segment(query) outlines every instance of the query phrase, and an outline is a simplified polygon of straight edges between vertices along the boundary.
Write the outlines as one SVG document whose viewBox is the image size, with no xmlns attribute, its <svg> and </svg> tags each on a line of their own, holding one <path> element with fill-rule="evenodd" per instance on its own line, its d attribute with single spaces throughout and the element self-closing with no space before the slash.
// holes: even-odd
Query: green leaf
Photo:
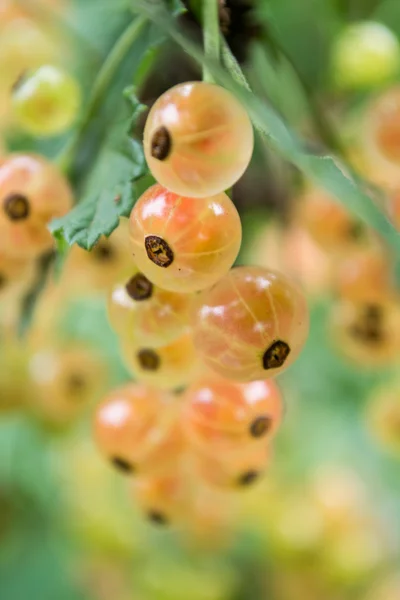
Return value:
<svg viewBox="0 0 400 600">
<path fill-rule="evenodd" d="M 129 216 L 135 202 L 139 196 L 139 192 L 136 182 L 148 172 L 144 157 L 142 146 L 137 140 L 131 138 L 126 135 L 117 150 L 106 147 L 101 154 L 98 162 L 88 182 L 89 191 L 82 201 L 65 216 L 54 220 L 50 223 L 49 228 L 56 240 L 59 252 L 65 253 L 65 245 L 72 246 L 75 242 L 84 249 L 89 250 L 93 247 L 102 235 L 109 236 L 118 225 L 120 216 Z M 137 100 L 133 88 L 128 88 L 124 94 L 131 107 L 131 113 L 124 125 L 124 130 L 129 131 L 139 116 L 146 107 Z"/>
</svg>

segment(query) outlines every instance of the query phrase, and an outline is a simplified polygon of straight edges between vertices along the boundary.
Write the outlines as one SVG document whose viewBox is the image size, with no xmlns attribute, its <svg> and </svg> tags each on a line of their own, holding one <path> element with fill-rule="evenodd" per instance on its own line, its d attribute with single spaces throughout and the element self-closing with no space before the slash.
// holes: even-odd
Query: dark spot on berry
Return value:
<svg viewBox="0 0 400 600">
<path fill-rule="evenodd" d="M 158 511 L 154 510 L 152 510 L 147 513 L 147 517 L 151 522 L 155 524 L 165 526 L 163 525 L 168 525 L 168 520 L 166 516 L 162 513 Z"/>
<path fill-rule="evenodd" d="M 365 229 L 364 224 L 359 221 L 354 221 L 349 225 L 348 232 L 348 237 L 351 239 L 356 241 L 362 239 L 365 233 Z"/>
<path fill-rule="evenodd" d="M 161 361 L 159 356 L 154 350 L 150 349 L 141 349 L 137 354 L 137 358 L 140 365 L 144 370 L 152 371 L 156 371 L 160 366 Z"/>
<path fill-rule="evenodd" d="M 131 278 L 128 282 L 125 287 L 128 294 L 133 300 L 140 301 L 150 298 L 153 292 L 153 284 L 142 273 L 138 273 Z"/>
<path fill-rule="evenodd" d="M 6 214 L 10 220 L 14 221 L 18 221 L 27 219 L 30 213 L 30 205 L 27 197 L 23 195 L 18 193 L 14 193 L 7 196 L 4 200 L 3 204 L 3 208 Z"/>
<path fill-rule="evenodd" d="M 7 283 L 7 279 L 5 275 L 4 274 L 0 274 L 0 290 L 4 288 L 5 287 Z"/>
<path fill-rule="evenodd" d="M 93 247 L 92 251 L 94 258 L 100 262 L 110 262 L 114 260 L 116 253 L 109 241 L 100 241 Z"/>
<path fill-rule="evenodd" d="M 254 470 L 250 470 L 242 474 L 238 479 L 238 485 L 242 486 L 246 486 L 250 485 L 255 482 L 258 478 L 260 474 L 259 472 Z"/>
<path fill-rule="evenodd" d="M 172 263 L 174 259 L 174 255 L 172 250 L 165 240 L 158 236 L 150 235 L 145 237 L 145 246 L 148 257 L 153 263 L 160 267 L 165 268 L 169 267 Z"/>
<path fill-rule="evenodd" d="M 119 457 L 112 457 L 111 460 L 112 464 L 121 472 L 125 474 L 132 474 L 136 471 L 135 470 L 134 466 L 124 459 Z"/>
<path fill-rule="evenodd" d="M 358 323 L 353 324 L 348 328 L 352 336 L 368 344 L 372 344 L 373 345 L 378 344 L 383 341 L 384 337 L 383 324 L 383 312 L 381 306 L 374 304 L 369 304 L 364 307 Z"/>
<path fill-rule="evenodd" d="M 161 161 L 165 160 L 169 155 L 171 151 L 172 145 L 172 140 L 167 128 L 162 126 L 154 132 L 152 137 L 151 144 L 151 155 L 152 157 Z"/>
<path fill-rule="evenodd" d="M 254 420 L 250 426 L 250 432 L 251 436 L 257 438 L 261 437 L 265 434 L 270 430 L 272 424 L 272 420 L 267 416 L 260 416 Z"/>
<path fill-rule="evenodd" d="M 263 368 L 266 370 L 274 368 L 278 368 L 282 366 L 285 362 L 290 352 L 290 348 L 288 344 L 283 341 L 279 340 L 274 342 L 265 352 L 263 356 Z"/>
<path fill-rule="evenodd" d="M 78 373 L 71 373 L 66 381 L 66 385 L 69 393 L 74 394 L 83 391 L 86 387 L 87 383 L 85 378 L 82 374 Z"/>
</svg>

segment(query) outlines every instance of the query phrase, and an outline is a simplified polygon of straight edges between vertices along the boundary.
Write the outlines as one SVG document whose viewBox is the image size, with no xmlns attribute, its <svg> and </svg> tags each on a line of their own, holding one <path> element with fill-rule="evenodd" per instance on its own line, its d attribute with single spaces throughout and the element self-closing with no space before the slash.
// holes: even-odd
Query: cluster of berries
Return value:
<svg viewBox="0 0 400 600">
<path fill-rule="evenodd" d="M 144 193 L 133 209 L 130 218 L 130 241 L 136 267 L 127 278 L 115 285 L 109 295 L 109 314 L 111 323 L 119 335 L 125 359 L 137 381 L 115 391 L 99 406 L 95 416 L 95 437 L 102 453 L 119 469 L 135 477 L 133 483 L 135 497 L 150 518 L 159 523 L 176 520 L 200 494 L 199 489 L 229 489 L 250 484 L 262 474 L 269 462 L 271 441 L 282 419 L 282 398 L 273 379 L 297 358 L 309 331 L 307 302 L 297 285 L 278 272 L 259 267 L 232 267 L 240 248 L 241 224 L 236 208 L 224 190 L 230 188 L 244 172 L 251 158 L 253 143 L 252 125 L 244 109 L 229 92 L 213 84 L 198 82 L 178 85 L 161 96 L 149 113 L 144 131 L 144 149 L 150 169 L 159 182 Z"/>
</svg>

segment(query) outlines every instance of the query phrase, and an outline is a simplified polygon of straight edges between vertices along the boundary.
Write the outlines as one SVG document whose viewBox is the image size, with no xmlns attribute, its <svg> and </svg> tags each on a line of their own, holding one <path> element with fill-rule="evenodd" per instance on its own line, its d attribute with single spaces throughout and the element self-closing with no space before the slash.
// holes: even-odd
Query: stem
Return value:
<svg viewBox="0 0 400 600">
<path fill-rule="evenodd" d="M 223 62 L 229 72 L 234 80 L 243 87 L 250 91 L 251 89 L 249 84 L 237 60 L 231 51 L 224 37 L 221 34 L 221 45 Z"/>
<path fill-rule="evenodd" d="M 80 120 L 79 124 L 72 137 L 61 152 L 57 160 L 60 167 L 64 172 L 69 172 L 77 150 L 86 132 L 87 127 L 96 115 L 108 91 L 121 63 L 140 34 L 147 21 L 145 17 L 138 17 L 127 27 L 118 40 L 107 57 L 101 68 L 93 86 L 92 92 L 85 110 Z"/>
<path fill-rule="evenodd" d="M 220 38 L 219 23 L 218 0 L 204 0 L 203 7 L 203 24 L 204 46 L 204 52 L 206 57 L 211 60 L 218 62 L 220 57 Z M 203 67 L 203 81 L 214 82 L 213 77 L 205 65 Z"/>
</svg>

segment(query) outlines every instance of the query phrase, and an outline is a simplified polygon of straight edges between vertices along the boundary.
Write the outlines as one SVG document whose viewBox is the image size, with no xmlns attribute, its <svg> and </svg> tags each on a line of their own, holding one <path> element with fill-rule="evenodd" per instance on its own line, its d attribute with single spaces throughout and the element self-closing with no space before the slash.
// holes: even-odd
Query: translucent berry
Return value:
<svg viewBox="0 0 400 600">
<path fill-rule="evenodd" d="M 397 184 L 400 164 L 400 86 L 395 86 L 384 92 L 373 100 L 365 114 L 362 135 L 362 150 L 367 160 L 367 176 L 378 184 Z"/>
<path fill-rule="evenodd" d="M 251 381 L 275 376 L 291 364 L 297 358 L 307 338 L 309 318 L 306 300 L 299 288 L 282 274 L 259 267 L 239 267 L 234 269 L 214 286 L 199 297 L 194 324 L 194 337 L 196 349 L 200 352 L 205 363 L 213 370 L 224 377 L 241 381 Z"/>
<path fill-rule="evenodd" d="M 241 226 L 239 214 L 227 194 L 221 193 L 216 196 L 199 199 L 178 196 L 157 184 L 147 190 L 135 205 L 130 217 L 130 233 L 134 260 L 141 271 L 155 284 L 165 289 L 182 293 L 197 291 L 210 286 L 228 271 L 237 257 L 241 242 Z"/>
<path fill-rule="evenodd" d="M 398 360 L 400 344 L 400 307 L 396 298 L 384 301 L 375 301 L 370 303 L 342 301 L 335 306 L 331 316 L 331 328 L 334 344 L 343 355 L 359 366 L 380 367 L 394 363 Z"/>
<path fill-rule="evenodd" d="M 66 214 L 72 205 L 72 194 L 67 182 L 52 164 L 42 157 L 31 155 L 14 154 L 8 157 L 0 163 L 0 251 L 16 257 L 33 257 L 53 247 L 53 239 L 47 227 L 48 221 Z"/>
<path fill-rule="evenodd" d="M 181 518 L 186 509 L 188 492 L 189 487 L 187 482 L 178 471 L 173 473 L 143 475 L 136 478 L 132 481 L 132 495 L 134 502 L 138 504 L 145 517 L 154 524 L 160 526 L 167 526 L 176 524 Z"/>
<path fill-rule="evenodd" d="M 144 151 L 150 169 L 156 180 L 174 193 L 192 197 L 205 197 L 217 194 L 229 188 L 239 179 L 246 169 L 251 159 L 253 148 L 253 132 L 251 123 L 245 109 L 230 92 L 216 85 L 203 82 L 191 82 L 177 85 L 162 95 L 153 106 L 148 116 L 144 133 Z"/>
<path fill-rule="evenodd" d="M 115 285 L 109 293 L 108 304 L 109 321 L 120 337 L 129 339 L 140 346 L 144 343 L 157 347 L 170 343 L 188 330 L 192 300 L 191 296 L 187 294 L 181 294 L 164 290 L 152 284 L 143 273 L 135 269 L 129 278 Z"/>
<path fill-rule="evenodd" d="M 93 293 L 93 291 L 102 292 L 108 291 L 118 280 L 128 278 L 134 268 L 130 249 L 128 223 L 128 219 L 121 219 L 119 225 L 109 237 L 102 236 L 90 251 L 85 250 L 76 245 L 73 246 L 67 258 L 62 276 L 61 283 L 66 293 Z"/>
<path fill-rule="evenodd" d="M 43 421 L 51 425 L 60 427 L 69 425 L 74 420 L 88 409 L 91 402 L 97 400 L 107 383 L 107 371 L 102 360 L 89 350 L 79 347 L 70 347 L 68 348 L 49 348 L 41 349 L 32 355 L 29 362 L 29 371 L 32 383 L 31 390 L 30 404 L 35 414 Z"/>
<path fill-rule="evenodd" d="M 388 298 L 391 294 L 393 286 L 391 280 L 391 266 L 389 258 L 381 249 L 371 249 L 369 250 L 359 250 L 343 258 L 337 266 L 336 281 L 336 289 L 340 298 L 356 302 L 371 302 Z"/>
<path fill-rule="evenodd" d="M 334 43 L 332 60 L 333 64 L 333 74 L 337 84 L 341 87 L 351 89 L 369 88 L 380 85 L 395 77 L 400 67 L 400 45 L 394 33 L 382 23 L 370 21 L 364 21 L 347 26 L 340 34 Z"/>
<path fill-rule="evenodd" d="M 283 410 L 281 394 L 276 384 L 271 380 L 256 381 L 247 383 L 238 383 L 210 376 L 202 378 L 190 386 L 185 394 L 182 418 L 183 430 L 191 443 L 201 448 L 203 452 L 220 456 L 220 452 L 242 452 L 241 448 L 252 441 L 260 441 L 264 446 L 266 440 L 271 439 L 281 423 Z"/>
<path fill-rule="evenodd" d="M 171 468 L 175 467 L 182 450 L 183 441 L 180 428 L 175 415 L 172 399 L 152 388 L 136 384 L 128 384 L 112 392 L 97 408 L 94 423 L 94 431 L 95 439 L 100 450 L 111 463 L 121 472 L 127 474 L 167 471 Z"/>
<path fill-rule="evenodd" d="M 0 125 L 9 126 L 12 120 L 11 99 L 11 91 L 14 84 L 23 73 L 27 70 L 35 68 L 50 61 L 62 60 L 65 49 L 64 41 L 60 35 L 60 31 L 51 31 L 29 18 L 25 18 L 24 17 L 12 19 L 5 23 L 1 23 L 0 48 Z"/>
<path fill-rule="evenodd" d="M 364 225 L 350 214 L 339 201 L 332 198 L 323 191 L 319 189 L 311 189 L 302 196 L 299 208 L 299 220 L 310 236 L 323 250 L 330 253 L 341 254 L 345 254 L 351 249 L 357 248 L 363 242 L 368 239 Z"/>
<path fill-rule="evenodd" d="M 50 65 L 45 65 L 32 72 L 24 73 L 13 87 L 12 96 L 13 109 L 18 123 L 22 129 L 31 134 L 43 137 L 60 134 L 71 126 L 76 118 L 80 104 L 80 90 L 77 82 L 72 76 L 58 67 Z"/>
<path fill-rule="evenodd" d="M 400 457 L 400 379 L 389 384 L 384 387 L 376 389 L 372 394 L 367 411 L 367 425 L 372 437 L 384 448 L 398 457 Z"/>
<path fill-rule="evenodd" d="M 6 296 L 17 295 L 27 290 L 34 280 L 37 270 L 35 262 L 31 260 L 23 258 L 14 258 L 7 255 L 8 254 L 0 253 L 0 295 L 3 299 Z"/>
<path fill-rule="evenodd" d="M 221 456 L 217 454 L 212 455 L 199 452 L 193 452 L 193 472 L 198 480 L 212 486 L 220 488 L 246 488 L 259 481 L 264 474 L 270 462 L 271 454 L 271 450 L 265 445 L 255 445 L 250 442 L 243 446 L 240 451 L 233 454 L 228 453 Z"/>
<path fill-rule="evenodd" d="M 144 338 L 139 345 L 137 340 L 123 339 L 123 353 L 126 363 L 131 369 L 134 376 L 140 381 L 162 389 L 173 390 L 187 385 L 197 373 L 199 368 L 198 359 L 191 334 L 185 334 L 166 345 L 154 347 L 148 345 Z"/>
</svg>

